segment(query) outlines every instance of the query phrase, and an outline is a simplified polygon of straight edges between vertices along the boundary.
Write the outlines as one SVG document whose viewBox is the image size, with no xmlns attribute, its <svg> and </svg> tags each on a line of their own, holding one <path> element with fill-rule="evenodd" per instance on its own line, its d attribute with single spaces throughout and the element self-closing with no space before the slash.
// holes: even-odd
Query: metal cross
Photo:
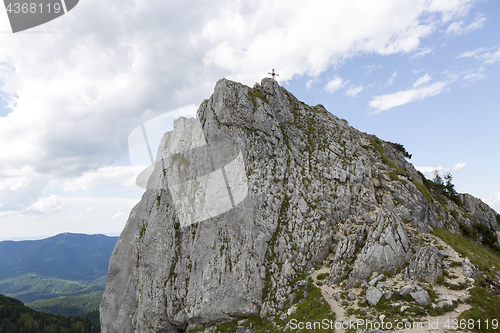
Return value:
<svg viewBox="0 0 500 333">
<path fill-rule="evenodd" d="M 275 71 L 276 70 L 272 69 L 272 72 L 267 73 L 272 76 L 273 79 L 275 79 L 275 76 L 279 76 L 279 74 L 275 73 Z"/>
</svg>

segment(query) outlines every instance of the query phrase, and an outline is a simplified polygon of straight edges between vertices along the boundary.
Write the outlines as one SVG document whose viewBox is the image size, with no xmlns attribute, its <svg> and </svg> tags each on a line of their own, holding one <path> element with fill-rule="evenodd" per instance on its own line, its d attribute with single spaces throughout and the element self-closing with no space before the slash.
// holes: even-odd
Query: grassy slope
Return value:
<svg viewBox="0 0 500 333">
<path fill-rule="evenodd" d="M 497 327 L 497 331 L 490 326 L 487 330 L 485 324 L 487 319 L 491 325 L 492 320 L 496 319 L 498 324 L 500 320 L 500 287 L 498 283 L 494 282 L 500 280 L 500 256 L 495 253 L 484 246 L 478 244 L 473 240 L 460 235 L 453 234 L 444 229 L 435 228 L 434 233 L 454 248 L 459 253 L 464 257 L 468 257 L 473 264 L 485 274 L 477 279 L 475 285 L 471 291 L 471 298 L 469 302 L 473 308 L 460 314 L 460 319 L 470 320 L 474 320 L 475 324 L 475 331 L 486 332 L 500 331 L 500 323 Z M 482 326 L 479 330 L 478 319 Z"/>
</svg>

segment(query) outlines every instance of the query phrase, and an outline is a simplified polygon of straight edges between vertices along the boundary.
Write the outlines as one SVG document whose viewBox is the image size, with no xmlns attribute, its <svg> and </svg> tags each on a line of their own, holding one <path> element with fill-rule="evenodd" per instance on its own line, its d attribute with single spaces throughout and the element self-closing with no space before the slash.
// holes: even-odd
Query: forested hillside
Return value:
<svg viewBox="0 0 500 333">
<path fill-rule="evenodd" d="M 32 333 L 40 333 L 44 332 L 51 333 L 95 333 L 100 332 L 99 325 L 87 318 L 75 317 L 65 317 L 61 315 L 55 315 L 34 310 L 25 306 L 18 300 L 0 294 L 0 331 L 3 333 L 17 333 L 21 332 Z"/>
</svg>

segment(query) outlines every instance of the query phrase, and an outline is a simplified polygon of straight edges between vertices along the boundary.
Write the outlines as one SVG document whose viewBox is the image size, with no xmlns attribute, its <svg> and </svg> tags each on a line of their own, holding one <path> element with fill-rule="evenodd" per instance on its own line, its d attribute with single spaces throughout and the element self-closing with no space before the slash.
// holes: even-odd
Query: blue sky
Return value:
<svg viewBox="0 0 500 333">
<path fill-rule="evenodd" d="M 187 1 L 183 2 L 126 0 L 112 1 L 85 0 L 67 14 L 28 33 L 11 34 L 6 14 L 0 10 L 0 205 L 0 239 L 36 239 L 64 232 L 119 234 L 132 207 L 140 200 L 143 190 L 135 185 L 135 176 L 143 167 L 131 164 L 128 154 L 129 135 L 141 123 L 170 111 L 188 106 L 190 111 L 211 95 L 216 81 L 224 76 L 251 86 L 275 67 L 280 83 L 302 101 L 312 105 L 322 103 L 331 113 L 348 120 L 352 126 L 389 141 L 402 143 L 413 156 L 410 162 L 430 176 L 435 168 L 453 174 L 457 190 L 477 196 L 500 212 L 500 158 L 498 154 L 500 112 L 500 3 L 496 1 L 452 0 L 418 0 L 406 2 L 392 0 L 316 1 L 314 6 L 297 1 Z"/>
</svg>

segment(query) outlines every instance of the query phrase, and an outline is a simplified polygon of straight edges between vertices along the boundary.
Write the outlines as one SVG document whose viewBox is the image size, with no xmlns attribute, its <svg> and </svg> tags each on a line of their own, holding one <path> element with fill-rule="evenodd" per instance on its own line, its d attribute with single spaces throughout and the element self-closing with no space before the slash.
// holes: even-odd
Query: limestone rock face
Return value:
<svg viewBox="0 0 500 333">
<path fill-rule="evenodd" d="M 179 118 L 174 124 L 174 130 L 165 134 L 159 147 L 155 167 L 141 201 L 132 211 L 111 258 L 107 284 L 100 310 L 102 332 L 179 332 L 252 315 L 271 316 L 292 303 L 298 290 L 305 285 L 305 277 L 312 267 L 321 263 L 331 253 L 335 253 L 329 282 L 366 283 L 373 276 L 388 272 L 396 273 L 410 262 L 416 262 L 416 275 L 423 274 L 418 264 L 427 254 L 416 248 L 407 231 L 410 226 L 426 233 L 433 227 L 445 227 L 453 231 L 459 230 L 457 222 L 470 223 L 468 214 L 450 214 L 451 210 L 461 211 L 452 201 L 438 202 L 426 190 L 420 175 L 395 145 L 354 129 L 346 121 L 331 114 L 321 105 L 311 107 L 302 103 L 272 79 L 266 79 L 252 88 L 222 78 L 217 83 L 212 96 L 200 104 L 196 119 Z M 468 196 L 464 196 L 466 210 L 479 219 L 485 219 L 496 229 L 490 213 L 479 214 L 483 204 Z"/>
<path fill-rule="evenodd" d="M 464 209 L 474 217 L 476 222 L 483 224 L 489 227 L 495 231 L 500 231 L 500 227 L 496 218 L 496 213 L 493 209 L 483 202 L 478 198 L 476 198 L 469 194 L 461 194 L 461 199 L 464 204 Z"/>
<path fill-rule="evenodd" d="M 408 277 L 415 281 L 424 281 L 433 284 L 437 282 L 437 278 L 442 274 L 442 255 L 438 249 L 432 246 L 427 246 L 423 247 L 416 247 L 416 251 L 415 255 L 411 259 L 408 268 Z"/>
</svg>

